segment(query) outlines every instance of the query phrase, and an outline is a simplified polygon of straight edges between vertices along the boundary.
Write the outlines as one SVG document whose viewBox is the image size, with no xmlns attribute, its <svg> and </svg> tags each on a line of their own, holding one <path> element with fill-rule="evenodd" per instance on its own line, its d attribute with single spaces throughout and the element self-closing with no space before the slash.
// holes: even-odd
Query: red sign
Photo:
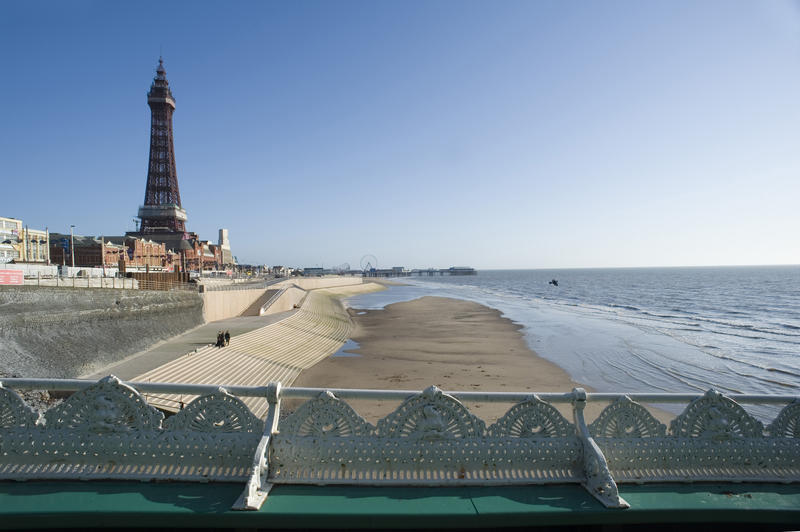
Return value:
<svg viewBox="0 0 800 532">
<path fill-rule="evenodd" d="M 0 270 L 0 285 L 22 285 L 24 282 L 24 275 L 23 271 L 19 270 Z"/>
</svg>

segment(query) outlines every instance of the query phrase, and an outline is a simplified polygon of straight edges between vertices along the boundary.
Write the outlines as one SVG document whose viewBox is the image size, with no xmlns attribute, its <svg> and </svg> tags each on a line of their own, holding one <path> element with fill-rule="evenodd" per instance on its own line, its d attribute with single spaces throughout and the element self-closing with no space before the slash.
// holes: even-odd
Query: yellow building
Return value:
<svg viewBox="0 0 800 532">
<path fill-rule="evenodd" d="M 23 243 L 23 256 L 22 260 L 26 262 L 50 263 L 49 255 L 49 232 L 46 231 L 24 228 L 23 231 L 24 238 Z"/>
</svg>

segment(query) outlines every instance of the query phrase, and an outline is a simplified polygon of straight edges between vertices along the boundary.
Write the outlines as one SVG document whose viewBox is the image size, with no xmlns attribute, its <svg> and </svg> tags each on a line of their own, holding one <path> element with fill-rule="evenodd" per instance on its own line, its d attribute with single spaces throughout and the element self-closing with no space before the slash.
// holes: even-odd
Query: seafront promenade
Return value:
<svg viewBox="0 0 800 532">
<path fill-rule="evenodd" d="M 302 371 L 337 351 L 350 336 L 353 325 L 339 298 L 382 289 L 381 285 L 374 283 L 359 284 L 309 290 L 296 309 L 270 316 L 246 316 L 208 323 L 171 341 L 163 343 L 146 352 L 104 369 L 92 377 L 113 374 L 121 378 L 141 382 L 166 382 L 200 384 L 258 386 L 275 380 L 290 385 Z M 168 411 L 178 411 L 195 397 L 169 393 L 168 395 L 147 395 L 149 404 Z M 266 400 L 259 398 L 249 398 L 244 401 L 257 416 L 262 417 L 266 410 Z M 229 346 L 219 348 L 211 344 L 218 330 L 229 330 L 232 336 Z"/>
</svg>

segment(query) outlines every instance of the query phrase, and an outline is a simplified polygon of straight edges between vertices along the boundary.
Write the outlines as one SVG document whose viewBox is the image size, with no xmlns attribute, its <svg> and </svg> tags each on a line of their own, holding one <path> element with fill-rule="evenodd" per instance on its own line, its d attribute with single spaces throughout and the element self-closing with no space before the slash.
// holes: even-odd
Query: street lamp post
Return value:
<svg viewBox="0 0 800 532">
<path fill-rule="evenodd" d="M 73 230 L 75 226 L 76 225 L 70 225 L 70 234 L 71 256 L 71 265 L 73 269 L 75 267 L 74 248 L 74 239 Z"/>
<path fill-rule="evenodd" d="M 105 260 L 104 236 L 101 236 L 101 262 L 103 274 L 104 279 L 106 275 Z"/>
</svg>

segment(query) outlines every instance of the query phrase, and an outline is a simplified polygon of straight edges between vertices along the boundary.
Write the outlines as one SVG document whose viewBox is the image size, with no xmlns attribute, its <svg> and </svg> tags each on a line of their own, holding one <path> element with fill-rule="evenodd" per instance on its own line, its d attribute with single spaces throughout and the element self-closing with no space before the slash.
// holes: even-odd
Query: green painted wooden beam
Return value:
<svg viewBox="0 0 800 532">
<path fill-rule="evenodd" d="M 252 512 L 235 512 L 229 509 L 243 488 L 238 484 L 30 481 L 26 482 L 0 482 L 0 528 L 106 527 L 329 528 L 453 528 L 545 526 L 559 525 L 677 523 L 782 524 L 800 526 L 800 486 L 769 484 L 695 484 L 623 485 L 619 491 L 631 505 L 631 510 L 606 509 L 578 485 L 439 488 L 321 486 L 275 486 L 261 510 Z"/>
</svg>

